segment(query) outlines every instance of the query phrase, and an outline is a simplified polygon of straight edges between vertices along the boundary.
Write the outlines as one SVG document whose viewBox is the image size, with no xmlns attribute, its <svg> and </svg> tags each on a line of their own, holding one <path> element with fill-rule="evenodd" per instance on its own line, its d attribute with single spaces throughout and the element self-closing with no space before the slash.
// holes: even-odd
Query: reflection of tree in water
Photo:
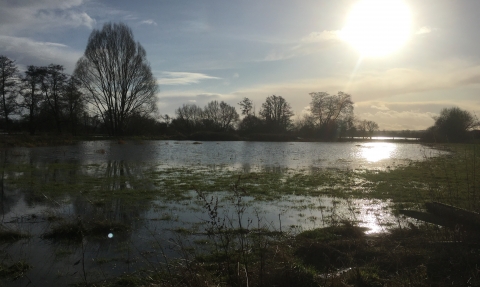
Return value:
<svg viewBox="0 0 480 287">
<path fill-rule="evenodd" d="M 18 160 L 19 154 L 15 154 L 9 149 L 5 149 L 0 152 L 0 207 L 1 221 L 3 222 L 5 219 L 5 215 L 9 213 L 15 206 L 19 204 L 23 194 L 23 190 L 16 187 L 9 182 L 9 180 L 18 176 L 16 172 L 8 168 L 11 165 L 18 164 Z"/>
<path fill-rule="evenodd" d="M 145 164 L 130 164 L 125 161 L 110 160 L 103 164 L 96 165 L 82 165 L 76 160 L 60 160 L 48 161 L 30 158 L 21 168 L 17 163 L 13 163 L 11 170 L 3 168 L 0 172 L 1 212 L 0 216 L 6 214 L 23 200 L 27 206 L 33 208 L 37 206 L 51 207 L 67 214 L 57 214 L 57 216 L 65 216 L 75 215 L 88 220 L 104 220 L 120 222 L 128 225 L 138 220 L 149 206 L 148 200 L 133 200 L 135 193 L 154 188 L 153 183 L 142 175 L 146 169 Z M 121 194 L 117 196 L 116 192 L 126 194 L 128 199 L 122 198 Z M 0 160 L 0 166 L 5 163 L 5 155 Z M 14 185 L 8 183 L 10 179 L 15 181 Z M 25 210 L 26 215 L 29 210 Z"/>
<path fill-rule="evenodd" d="M 1 200 L 0 209 L 2 217 L 2 222 L 3 222 L 5 214 L 6 213 L 8 212 L 12 205 L 12 202 L 8 203 L 7 204 L 7 199 L 5 195 L 4 179 L 5 177 L 6 156 L 6 155 L 6 149 L 2 154 L 1 159 L 2 165 L 1 170 L 0 189 L 1 195 L 0 202 Z"/>
<path fill-rule="evenodd" d="M 126 162 L 122 160 L 118 161 L 114 160 L 109 160 L 106 167 L 105 176 L 108 179 L 110 179 L 108 189 L 113 191 L 116 190 L 123 190 L 131 187 L 129 179 L 134 179 L 129 166 Z"/>
<path fill-rule="evenodd" d="M 74 203 L 75 214 L 89 220 L 93 219 L 98 220 L 107 220 L 113 222 L 120 222 L 127 225 L 131 225 L 139 222 L 150 205 L 148 200 L 133 200 L 120 197 L 115 197 L 115 191 L 120 191 L 131 190 L 132 193 L 147 188 L 152 188 L 143 177 L 144 168 L 139 165 L 133 165 L 133 167 L 125 161 L 109 160 L 105 165 L 101 165 L 96 168 L 93 174 L 99 175 L 103 174 L 103 181 L 98 188 L 107 191 L 112 192 L 112 196 L 104 201 L 93 203 L 82 196 L 76 197 Z"/>
</svg>

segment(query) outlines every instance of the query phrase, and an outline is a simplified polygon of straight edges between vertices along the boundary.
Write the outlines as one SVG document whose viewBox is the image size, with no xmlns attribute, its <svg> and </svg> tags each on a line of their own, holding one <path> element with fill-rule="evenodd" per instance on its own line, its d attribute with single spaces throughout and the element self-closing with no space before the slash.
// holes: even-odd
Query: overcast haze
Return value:
<svg viewBox="0 0 480 287">
<path fill-rule="evenodd" d="M 359 62 L 360 55 L 351 45 L 339 39 L 339 32 L 344 26 L 347 15 L 356 0 L 279 1 L 202 1 L 58 0 L 0 0 L 0 54 L 15 60 L 22 70 L 28 65 L 47 65 L 51 63 L 64 65 L 67 73 L 72 73 L 78 59 L 83 54 L 91 29 L 101 29 L 105 22 L 123 22 L 131 28 L 135 38 L 147 50 L 147 57 L 160 86 L 158 105 L 161 113 L 173 115 L 175 109 L 183 103 L 195 103 L 202 107 L 211 100 L 223 100 L 235 106 L 244 96 L 254 100 L 257 111 L 267 96 L 274 94 L 286 98 L 297 115 L 303 114 L 310 101 L 309 92 L 350 93 L 355 104 L 355 113 L 359 118 L 377 121 L 381 130 L 424 129 L 433 124 L 433 117 L 444 107 L 458 106 L 472 112 L 480 113 L 480 40 L 478 36 L 480 0 L 428 0 L 406 1 L 412 14 L 412 35 L 407 43 L 393 54 L 379 58 L 366 58 Z"/>
</svg>

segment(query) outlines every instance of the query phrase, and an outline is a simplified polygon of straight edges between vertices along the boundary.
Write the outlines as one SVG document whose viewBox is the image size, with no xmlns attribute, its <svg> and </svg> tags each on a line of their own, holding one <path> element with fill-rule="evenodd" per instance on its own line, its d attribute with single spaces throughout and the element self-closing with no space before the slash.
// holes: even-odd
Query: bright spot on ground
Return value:
<svg viewBox="0 0 480 287">
<path fill-rule="evenodd" d="M 109 233 L 108 236 L 108 238 L 113 238 L 113 233 Z"/>
<path fill-rule="evenodd" d="M 400 49 L 407 41 L 411 34 L 412 19 L 410 9 L 403 0 L 362 0 L 354 5 L 347 18 L 346 24 L 341 33 L 341 37 L 359 51 L 362 56 L 369 57 L 379 57 L 387 55 Z"/>
<path fill-rule="evenodd" d="M 361 156 L 367 160 L 369 162 L 376 162 L 381 160 L 388 159 L 393 155 L 396 148 L 396 145 L 391 143 L 368 143 L 370 144 L 366 144 L 362 145 L 361 154 Z"/>
</svg>

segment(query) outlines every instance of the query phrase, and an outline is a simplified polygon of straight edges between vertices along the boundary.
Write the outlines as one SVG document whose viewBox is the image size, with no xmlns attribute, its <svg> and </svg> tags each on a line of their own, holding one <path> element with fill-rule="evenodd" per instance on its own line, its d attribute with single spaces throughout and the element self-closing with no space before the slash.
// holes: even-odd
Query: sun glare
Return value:
<svg viewBox="0 0 480 287">
<path fill-rule="evenodd" d="M 348 16 L 346 24 L 341 33 L 341 37 L 359 51 L 363 57 L 381 57 L 393 53 L 402 47 L 409 39 L 411 32 L 411 14 L 408 6 L 401 0 L 361 0 L 354 5 Z"/>
</svg>

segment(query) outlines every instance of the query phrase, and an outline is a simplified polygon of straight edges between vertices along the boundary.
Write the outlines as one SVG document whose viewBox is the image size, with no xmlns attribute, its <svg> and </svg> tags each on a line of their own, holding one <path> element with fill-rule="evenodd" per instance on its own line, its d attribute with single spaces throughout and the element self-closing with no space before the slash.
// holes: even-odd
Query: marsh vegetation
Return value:
<svg viewBox="0 0 480 287">
<path fill-rule="evenodd" d="M 117 286 L 157 285 L 162 286 L 342 286 L 346 285 L 362 286 L 447 285 L 470 282 L 474 285 L 479 283 L 475 267 L 480 257 L 474 244 L 475 234 L 422 224 L 399 214 L 398 209 L 423 209 L 423 202 L 436 200 L 478 212 L 480 185 L 478 174 L 480 153 L 476 145 L 453 145 L 432 147 L 403 143 L 306 143 L 186 142 L 163 141 L 143 142 L 128 141 L 124 143 L 95 141 L 68 146 L 4 149 L 1 157 L 2 214 L 0 275 L 5 286 L 24 286 L 30 282 L 34 284 Z"/>
</svg>

